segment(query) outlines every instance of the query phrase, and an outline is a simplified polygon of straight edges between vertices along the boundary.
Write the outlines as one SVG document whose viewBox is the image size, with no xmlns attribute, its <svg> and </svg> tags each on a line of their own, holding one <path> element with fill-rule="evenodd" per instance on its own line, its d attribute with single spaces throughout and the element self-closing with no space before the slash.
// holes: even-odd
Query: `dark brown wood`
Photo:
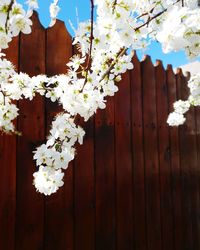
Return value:
<svg viewBox="0 0 200 250">
<path fill-rule="evenodd" d="M 182 210 L 181 187 L 181 169 L 180 162 L 179 139 L 179 131 L 177 127 L 170 127 L 170 158 L 171 166 L 172 188 L 173 204 L 174 230 L 173 228 L 174 234 L 174 249 L 178 250 L 179 249 L 183 249 L 183 223 Z M 166 75 L 167 81 L 168 103 L 168 108 L 169 112 L 173 112 L 173 104 L 177 99 L 176 81 L 176 77 L 174 73 L 171 65 L 168 65 L 167 68 Z"/>
<path fill-rule="evenodd" d="M 109 97 L 107 104 L 107 108 L 104 110 L 98 110 L 98 111 L 95 117 L 95 178 L 96 200 L 96 250 L 100 250 L 105 249 L 114 250 L 116 245 L 116 220 L 115 195 L 115 161 L 114 157 L 115 153 L 115 146 L 114 113 L 114 99 Z"/>
<path fill-rule="evenodd" d="M 133 221 L 134 225 L 133 229 L 134 243 L 134 249 L 143 250 L 147 249 L 146 232 L 146 215 L 145 210 L 146 206 L 145 201 L 145 179 L 144 158 L 143 139 L 144 141 L 143 134 L 143 115 L 142 92 L 141 65 L 137 57 L 136 52 L 133 58 L 134 68 L 131 72 L 131 101 L 132 123 L 132 151 L 133 157 L 132 155 L 133 161 Z"/>
<path fill-rule="evenodd" d="M 15 229 L 16 195 L 16 135 L 5 135 L 5 134 L 0 137 L 0 166 L 1 170 L 0 181 L 0 249 L 5 249 L 14 250 L 15 246 Z M 15 66 L 16 72 L 18 69 L 18 56 L 19 40 L 17 36 L 12 42 L 9 46 L 9 50 L 4 51 L 6 54 L 6 58 L 12 62 Z M 13 53 L 10 52 L 13 51 Z"/>
<path fill-rule="evenodd" d="M 188 137 L 186 133 L 187 128 L 187 124 L 182 125 L 184 126 L 179 127 L 179 143 L 181 171 L 181 193 L 183 212 L 183 243 L 184 249 L 193 249 L 194 245 L 193 238 L 192 222 L 191 197 L 191 175 L 189 163 L 187 160 L 187 156 L 189 148 L 188 146 L 187 137 Z M 184 77 L 181 69 L 178 69 L 176 73 L 177 95 L 177 100 L 186 98 L 186 88 L 182 86 L 182 85 L 184 81 Z"/>
<path fill-rule="evenodd" d="M 196 126 L 194 116 L 194 109 L 187 113 L 186 118 L 187 116 L 187 121 L 184 125 L 180 127 L 180 154 L 181 158 L 182 178 L 182 195 L 183 203 L 184 229 L 183 233 L 185 249 L 198 249 L 199 247 L 198 229 L 198 224 L 196 218 L 198 207 L 199 200 L 199 196 L 197 186 L 196 170 L 197 168 L 197 154 L 196 147 L 197 145 L 195 132 Z M 186 99 L 189 92 L 187 86 L 187 82 L 186 77 L 184 77 L 181 70 L 177 70 L 177 81 L 178 99 Z"/>
<path fill-rule="evenodd" d="M 166 80 L 166 72 L 163 66 L 161 61 L 157 61 L 155 69 L 156 89 L 156 95 L 157 117 L 158 136 L 159 156 L 160 180 L 160 188 L 161 210 L 161 216 L 162 238 L 162 250 L 174 249 L 173 234 L 173 227 L 174 229 L 173 220 L 173 216 L 172 195 L 171 180 L 170 157 L 169 132 L 169 127 L 167 123 L 166 123 L 169 112 L 168 105 L 167 85 Z"/>
<path fill-rule="evenodd" d="M 200 161 L 200 111 L 198 107 L 196 107 L 195 110 L 195 121 L 196 129 L 195 131 L 197 143 L 197 162 L 199 163 Z M 198 164 L 195 172 L 196 174 L 197 187 L 198 195 L 198 203 L 199 205 L 200 195 L 200 169 Z M 198 209 L 197 212 L 196 216 L 195 216 L 198 229 L 197 230 L 198 235 L 198 239 L 200 239 L 200 209 Z"/>
<path fill-rule="evenodd" d="M 74 176 L 73 165 L 74 164 L 70 163 L 65 173 L 64 181 L 66 185 L 59 190 L 58 193 L 46 198 L 45 201 L 45 250 L 55 250 L 55 248 L 62 250 L 70 250 L 74 249 L 74 192 L 73 188 L 74 184 L 73 180 Z M 57 74 L 66 73 L 67 69 L 66 63 L 72 55 L 72 41 L 70 36 L 65 27 L 64 23 L 58 20 L 54 26 L 46 30 L 46 75 L 51 76 Z M 62 109 L 57 106 L 59 105 L 46 100 L 46 130 L 48 134 L 49 126 L 50 125 L 54 116 Z"/>
<path fill-rule="evenodd" d="M 38 96 L 32 101 L 25 100 L 19 101 L 20 115 L 18 121 L 18 130 L 23 132 L 23 136 L 18 137 L 17 148 L 17 180 L 16 213 L 16 250 L 28 250 L 43 249 L 43 244 L 44 236 L 43 238 L 44 226 L 43 222 L 44 214 L 44 208 L 43 197 L 41 194 L 37 193 L 33 184 L 33 172 L 37 171 L 33 159 L 33 155 L 32 151 L 35 150 L 36 146 L 39 146 L 45 138 L 44 129 L 45 124 L 44 117 L 44 98 Z M 39 22 L 37 15 L 35 12 L 32 18 L 33 22 L 32 33 L 28 35 L 21 34 L 20 39 L 20 66 L 19 64 L 20 71 L 28 73 L 32 76 L 38 74 L 45 73 L 45 31 Z"/>
<path fill-rule="evenodd" d="M 144 154 L 146 186 L 146 205 L 147 227 L 147 231 L 148 249 L 151 250 L 155 249 L 160 250 L 161 248 L 161 232 L 160 209 L 160 184 L 159 175 L 158 152 L 157 134 L 156 101 L 156 94 L 155 75 L 155 71 L 149 56 L 145 56 L 147 57 L 142 62 L 142 71 L 143 93 L 143 115 L 144 137 Z"/>
<path fill-rule="evenodd" d="M 133 213 L 132 190 L 132 181 L 133 177 L 132 172 L 132 159 L 131 136 L 131 109 L 130 100 L 131 102 L 130 93 L 130 75 L 128 71 L 127 73 L 123 75 L 122 81 L 118 84 L 119 90 L 115 97 L 115 154 L 116 176 L 116 195 L 117 225 L 117 248 L 120 249 L 128 250 L 133 248 L 133 222 L 132 217 Z"/>
<path fill-rule="evenodd" d="M 83 118 L 77 117 L 76 119 L 78 124 L 83 127 L 86 133 L 84 139 L 83 145 L 77 145 L 76 156 L 74 162 L 74 208 L 75 226 L 74 235 L 75 249 L 91 250 L 95 249 L 95 177 L 94 138 L 94 117 L 90 118 L 86 123 Z M 73 54 L 80 54 L 80 53 L 75 45 L 73 48 Z"/>
<path fill-rule="evenodd" d="M 78 123 L 85 129 L 86 133 L 83 145 L 77 146 L 77 152 L 76 157 L 74 162 L 75 180 L 74 190 L 75 194 L 74 198 L 75 202 L 74 210 L 75 214 L 75 249 L 77 250 L 81 249 L 86 250 L 91 250 L 95 249 L 95 201 L 94 165 L 94 120 L 93 118 L 86 123 L 82 121 Z"/>
</svg>

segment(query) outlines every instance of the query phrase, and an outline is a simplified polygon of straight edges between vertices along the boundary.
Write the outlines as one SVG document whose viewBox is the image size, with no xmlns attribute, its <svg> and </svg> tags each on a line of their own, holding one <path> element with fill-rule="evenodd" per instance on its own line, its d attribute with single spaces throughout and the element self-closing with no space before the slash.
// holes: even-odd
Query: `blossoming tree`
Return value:
<svg viewBox="0 0 200 250">
<path fill-rule="evenodd" d="M 37 93 L 48 98 L 53 102 L 58 101 L 63 108 L 63 112 L 57 115 L 54 120 L 45 144 L 35 149 L 33 158 L 36 162 L 38 169 L 34 174 L 34 185 L 39 192 L 49 195 L 57 191 L 63 184 L 63 171 L 75 157 L 75 143 L 82 144 L 85 131 L 80 126 L 76 125 L 76 116 L 82 116 L 86 122 L 97 110 L 106 108 L 106 97 L 114 95 L 118 90 L 117 84 L 121 79 L 121 74 L 133 68 L 132 59 L 135 50 L 147 47 L 155 39 L 162 44 L 163 52 L 167 53 L 173 51 L 184 50 L 188 58 L 194 58 L 200 55 L 200 3 L 196 0 L 97 0 L 91 0 L 91 20 L 78 24 L 73 44 L 77 46 L 79 50 L 78 54 L 74 55 L 67 64 L 67 73 L 51 77 L 40 75 L 32 77 L 22 72 L 17 73 L 11 62 L 6 59 L 4 54 L 0 53 L 0 129 L 6 133 L 18 133 L 15 129 L 13 121 L 18 115 L 18 107 L 12 102 L 23 98 L 32 100 Z M 37 0 L 28 0 L 26 10 L 15 0 L 0 0 L 0 50 L 7 48 L 11 40 L 21 32 L 27 34 L 31 32 L 32 21 L 30 19 L 34 9 L 38 8 Z M 190 95 L 186 101 L 179 100 L 174 105 L 174 112 L 170 114 L 167 121 L 169 125 L 178 126 L 185 122 L 184 114 L 188 111 L 190 107 L 200 105 L 200 74 L 191 77 L 189 83 Z M 54 0 L 50 6 L 51 26 L 55 23 L 57 15 L 59 11 L 58 0 Z M 94 18 L 95 5 L 97 13 L 96 22 Z"/>
</svg>

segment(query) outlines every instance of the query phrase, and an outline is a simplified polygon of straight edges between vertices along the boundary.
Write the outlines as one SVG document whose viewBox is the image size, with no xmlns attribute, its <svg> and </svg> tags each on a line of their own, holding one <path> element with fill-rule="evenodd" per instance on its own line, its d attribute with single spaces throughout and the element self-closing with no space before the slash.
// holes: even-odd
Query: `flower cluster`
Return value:
<svg viewBox="0 0 200 250">
<path fill-rule="evenodd" d="M 200 53 L 200 8 L 192 9 L 188 7 L 179 8 L 178 6 L 174 6 L 172 10 L 167 16 L 166 20 L 163 24 L 161 31 L 156 35 L 157 40 L 162 43 L 163 49 L 164 52 L 177 51 L 184 49 L 188 57 L 191 58 L 197 57 Z M 173 23 L 175 25 L 170 25 Z"/>
<path fill-rule="evenodd" d="M 15 0 L 1 0 L 0 5 L 0 52 L 2 48 L 3 49 L 7 48 L 10 41 L 11 41 L 13 37 L 18 36 L 20 32 L 27 34 L 31 33 L 31 28 L 32 22 L 30 19 L 34 10 L 39 8 L 37 0 L 27 0 L 26 3 L 28 7 L 26 11 L 21 4 L 17 3 L 17 1 Z M 60 9 L 58 5 L 58 0 L 53 0 L 49 8 L 50 15 L 51 19 L 50 25 L 48 26 L 52 26 L 55 24 L 56 18 Z"/>
<path fill-rule="evenodd" d="M 188 99 L 185 101 L 180 100 L 174 103 L 174 112 L 170 113 L 167 121 L 170 126 L 177 126 L 182 125 L 185 121 L 186 120 L 184 116 L 184 114 L 188 111 L 191 106 L 200 106 L 200 74 L 196 74 L 196 75 L 191 76 L 190 80 L 188 81 L 188 85 L 190 92 Z"/>
<path fill-rule="evenodd" d="M 0 2 L 0 50 L 8 47 L 8 43 L 12 40 L 12 38 L 18 35 L 20 31 L 28 35 L 31 31 L 32 20 L 31 22 L 30 17 L 32 15 L 32 11 L 33 9 L 38 7 L 37 2 L 36 0 L 28 0 L 27 2 L 28 6 L 28 10 L 26 11 L 24 10 L 22 5 L 13 0 L 4 0 Z"/>
<path fill-rule="evenodd" d="M 50 13 L 51 21 L 49 25 L 50 27 L 54 25 L 56 21 L 56 18 L 60 10 L 60 7 L 58 5 L 58 0 L 54 0 L 51 4 L 49 9 L 50 11 Z"/>
<path fill-rule="evenodd" d="M 167 122 L 170 126 L 177 126 L 182 125 L 185 121 L 186 120 L 184 116 L 185 113 L 189 110 L 190 106 L 190 105 L 189 101 L 184 101 L 180 100 L 174 103 L 174 112 L 169 115 Z"/>
<path fill-rule="evenodd" d="M 117 84 L 121 79 L 121 74 L 133 68 L 132 58 L 135 49 L 145 49 L 151 41 L 155 39 L 162 43 L 164 52 L 183 49 L 189 57 L 199 56 L 200 52 L 199 48 L 200 36 L 200 11 L 195 0 L 189 0 L 184 1 L 176 0 L 95 0 L 91 0 L 91 20 L 80 24 L 76 30 L 73 44 L 79 49 L 79 54 L 73 56 L 67 64 L 68 69 L 66 74 L 49 77 L 42 75 L 31 77 L 23 73 L 16 73 L 12 64 L 0 56 L 0 126 L 2 130 L 9 132 L 15 131 L 12 122 L 18 113 L 17 107 L 11 102 L 24 98 L 32 100 L 37 93 L 48 98 L 53 102 L 58 101 L 63 108 L 63 113 L 59 114 L 54 120 L 46 143 L 37 148 L 34 152 L 34 158 L 39 170 L 33 174 L 35 187 L 39 192 L 49 195 L 57 191 L 63 184 L 63 169 L 66 169 L 70 161 L 74 159 L 76 143 L 82 144 L 85 131 L 75 124 L 75 118 L 79 115 L 86 121 L 99 109 L 104 109 L 106 105 L 106 97 L 114 95 L 118 90 Z M 25 33 L 30 33 L 31 22 L 30 17 L 33 9 L 38 7 L 37 0 L 27 0 L 29 8 L 26 12 L 16 1 L 8 0 L 2 0 L 0 6 L 0 49 L 7 47 L 9 41 L 21 31 Z M 199 101 L 198 87 L 199 77 L 191 79 L 189 86 L 191 90 L 191 97 L 186 101 L 179 101 L 174 104 L 175 112 L 170 115 L 167 122 L 171 125 L 179 125 L 185 121 L 184 115 L 191 105 L 196 105 Z M 56 17 L 59 11 L 58 0 L 54 0 L 50 6 L 51 26 L 55 23 Z M 93 20 L 95 5 L 97 13 L 96 21 Z"/>
<path fill-rule="evenodd" d="M 188 86 L 190 90 L 189 103 L 190 101 L 191 105 L 196 106 L 200 106 L 200 72 L 199 74 L 193 75 L 189 81 L 188 84 Z"/>
<path fill-rule="evenodd" d="M 61 114 L 56 117 L 52 124 L 52 128 L 50 131 L 50 135 L 47 141 L 47 144 L 44 144 L 37 148 L 34 155 L 34 159 L 36 160 L 36 164 L 39 168 L 38 172 L 34 173 L 34 182 L 35 186 L 38 191 L 47 195 L 56 192 L 59 187 L 63 185 L 62 179 L 64 175 L 61 169 L 66 169 L 70 161 L 74 159 L 75 151 L 74 145 L 77 142 L 82 145 L 83 141 L 83 137 L 85 133 L 83 129 L 75 124 L 73 119 L 71 118 L 69 114 Z"/>
</svg>

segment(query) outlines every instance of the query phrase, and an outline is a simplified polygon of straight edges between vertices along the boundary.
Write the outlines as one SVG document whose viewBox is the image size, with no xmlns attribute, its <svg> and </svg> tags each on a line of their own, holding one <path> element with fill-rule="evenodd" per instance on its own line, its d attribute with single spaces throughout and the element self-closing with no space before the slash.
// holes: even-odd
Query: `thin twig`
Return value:
<svg viewBox="0 0 200 250">
<path fill-rule="evenodd" d="M 151 21 L 155 19 L 167 11 L 168 10 L 167 8 L 162 11 L 156 14 L 155 16 L 151 17 L 148 18 L 147 22 L 146 22 L 139 26 L 134 29 L 136 31 L 145 26 L 146 25 L 148 25 Z M 146 13 L 144 13 L 137 17 L 137 19 L 138 19 L 149 14 L 147 11 Z M 184 0 L 178 0 L 174 3 L 172 4 L 174 5 L 179 2 L 181 1 L 184 2 Z M 151 9 L 150 12 L 151 14 L 155 8 L 155 7 Z"/>
<path fill-rule="evenodd" d="M 90 39 L 90 44 L 89 53 L 87 61 L 87 65 L 85 71 L 86 69 L 86 74 L 84 83 L 82 89 L 83 89 L 87 81 L 87 79 L 89 71 L 91 64 L 91 59 L 93 44 L 94 34 L 93 36 L 94 28 L 94 4 L 93 0 L 90 0 L 91 4 L 91 24 Z"/>
<path fill-rule="evenodd" d="M 115 60 L 112 62 L 110 66 L 102 76 L 99 82 L 103 81 L 108 74 L 109 74 L 116 64 L 119 58 L 125 54 L 128 49 L 126 48 L 124 48 L 117 56 Z"/>
<path fill-rule="evenodd" d="M 148 22 L 146 22 L 139 26 L 133 29 L 136 31 L 137 31 L 141 28 L 147 25 L 153 20 L 160 16 L 168 10 L 166 9 L 164 9 L 164 10 L 158 13 L 154 16 L 150 18 L 150 16 L 147 21 Z"/>
<path fill-rule="evenodd" d="M 12 10 L 12 7 L 15 1 L 16 0 L 11 0 L 11 1 L 8 7 L 8 11 L 6 20 L 5 25 L 5 29 L 7 34 L 8 32 L 8 23 L 10 15 L 10 11 Z"/>
<path fill-rule="evenodd" d="M 112 12 L 114 13 L 116 7 L 117 1 L 118 0 L 115 0 L 112 7 Z"/>
<path fill-rule="evenodd" d="M 7 95 L 3 90 L 0 90 L 0 94 L 1 92 L 3 96 L 3 100 L 4 106 L 6 103 L 6 97 L 9 97 L 11 95 Z"/>
</svg>

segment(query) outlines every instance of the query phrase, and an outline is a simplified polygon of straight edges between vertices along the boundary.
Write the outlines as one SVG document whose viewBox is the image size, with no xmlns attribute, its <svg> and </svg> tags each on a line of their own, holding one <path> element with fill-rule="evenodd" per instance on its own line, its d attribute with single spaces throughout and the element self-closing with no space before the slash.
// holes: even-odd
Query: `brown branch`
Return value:
<svg viewBox="0 0 200 250">
<path fill-rule="evenodd" d="M 8 23 L 10 15 L 10 13 L 12 9 L 13 3 L 14 5 L 15 0 L 11 0 L 11 1 L 8 7 L 8 11 L 6 20 L 5 27 L 6 33 L 8 33 Z"/>
<path fill-rule="evenodd" d="M 126 48 L 124 48 L 117 56 L 115 60 L 112 62 L 110 66 L 102 76 L 99 82 L 103 81 L 108 74 L 109 74 L 116 64 L 119 58 L 125 54 L 128 49 Z"/>
<path fill-rule="evenodd" d="M 154 16 L 150 18 L 148 18 L 147 22 L 146 22 L 139 26 L 133 29 L 136 31 L 137 31 L 141 28 L 147 25 L 152 21 L 158 17 L 160 16 L 168 10 L 166 9 L 164 9 L 164 10 L 158 13 Z"/>
<path fill-rule="evenodd" d="M 94 4 L 93 0 L 90 0 L 91 4 L 91 24 L 90 39 L 90 44 L 89 53 L 87 61 L 87 65 L 85 71 L 86 69 L 86 74 L 84 83 L 82 89 L 82 91 L 87 81 L 87 79 L 89 71 L 91 64 L 91 59 L 93 44 L 94 34 L 93 36 L 94 30 Z"/>
<path fill-rule="evenodd" d="M 133 29 L 136 31 L 137 31 L 141 28 L 147 25 L 153 20 L 160 16 L 168 10 L 167 8 L 162 11 L 158 13 L 154 16 L 153 17 L 149 17 L 147 21 L 141 25 Z M 136 18 L 138 19 L 148 14 L 149 13 L 145 13 L 143 14 L 142 14 Z M 174 5 L 179 2 L 181 1 L 184 2 L 184 0 L 178 0 L 172 5 Z M 152 13 L 154 9 L 153 7 L 150 11 L 150 13 Z"/>
<path fill-rule="evenodd" d="M 118 0 L 115 0 L 112 7 L 112 13 L 114 13 L 116 7 L 117 1 Z"/>
<path fill-rule="evenodd" d="M 9 97 L 11 95 L 7 95 L 3 90 L 0 90 L 0 93 L 2 93 L 3 97 L 4 102 L 3 100 L 4 106 L 6 103 L 6 97 Z"/>
</svg>

